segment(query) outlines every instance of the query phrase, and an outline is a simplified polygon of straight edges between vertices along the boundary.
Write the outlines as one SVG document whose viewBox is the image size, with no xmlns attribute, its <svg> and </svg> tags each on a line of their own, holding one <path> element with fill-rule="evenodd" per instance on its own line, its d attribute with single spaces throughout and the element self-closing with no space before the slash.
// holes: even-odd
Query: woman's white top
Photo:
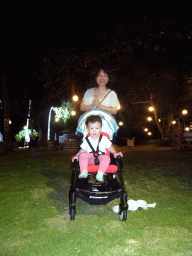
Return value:
<svg viewBox="0 0 192 256">
<path fill-rule="evenodd" d="M 103 98 L 99 99 L 100 103 L 102 100 L 102 105 L 108 107 L 116 107 L 120 105 L 118 98 L 116 93 L 112 90 L 110 92 L 106 97 L 103 101 L 103 99 L 105 96 L 109 91 L 111 89 L 108 89 L 106 93 L 103 97 Z M 83 100 L 86 105 L 91 105 L 93 103 L 94 95 L 94 88 L 91 88 L 87 90 L 84 95 Z"/>
</svg>

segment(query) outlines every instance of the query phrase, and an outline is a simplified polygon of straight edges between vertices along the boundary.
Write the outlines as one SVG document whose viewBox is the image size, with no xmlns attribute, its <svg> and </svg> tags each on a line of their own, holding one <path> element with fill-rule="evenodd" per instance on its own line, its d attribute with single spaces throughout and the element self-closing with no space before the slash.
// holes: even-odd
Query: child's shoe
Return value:
<svg viewBox="0 0 192 256">
<path fill-rule="evenodd" d="M 82 170 L 79 175 L 78 177 L 81 178 L 87 178 L 88 176 L 88 171 L 86 170 Z"/>
<path fill-rule="evenodd" d="M 96 177 L 97 180 L 101 182 L 103 181 L 103 176 L 104 174 L 100 171 L 98 171 Z"/>
</svg>

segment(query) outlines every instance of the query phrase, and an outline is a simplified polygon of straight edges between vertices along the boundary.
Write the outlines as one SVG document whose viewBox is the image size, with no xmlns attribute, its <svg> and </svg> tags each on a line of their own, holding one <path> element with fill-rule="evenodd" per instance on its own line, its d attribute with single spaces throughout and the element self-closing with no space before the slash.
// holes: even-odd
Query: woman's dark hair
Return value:
<svg viewBox="0 0 192 256">
<path fill-rule="evenodd" d="M 101 70 L 108 75 L 110 81 L 111 77 L 111 74 L 109 70 L 104 67 L 102 68 L 101 66 L 97 71 L 95 79 L 97 77 Z"/>
<path fill-rule="evenodd" d="M 92 115 L 88 116 L 85 122 L 87 128 L 88 126 L 89 121 L 91 123 L 93 123 L 97 122 L 101 123 L 101 127 L 102 125 L 102 120 L 100 116 L 96 115 Z"/>
</svg>

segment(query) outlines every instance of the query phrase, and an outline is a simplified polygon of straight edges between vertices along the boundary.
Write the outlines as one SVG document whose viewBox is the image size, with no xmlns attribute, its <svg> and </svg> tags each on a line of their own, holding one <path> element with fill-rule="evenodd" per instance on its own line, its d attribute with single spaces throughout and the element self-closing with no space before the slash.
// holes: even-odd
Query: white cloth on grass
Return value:
<svg viewBox="0 0 192 256">
<path fill-rule="evenodd" d="M 139 209 L 137 208 L 143 208 L 141 209 L 147 210 L 149 208 L 155 208 L 156 204 L 157 203 L 149 204 L 144 200 L 138 200 L 136 201 L 131 199 L 127 201 L 128 205 L 128 210 L 131 211 L 135 211 Z M 112 207 L 113 212 L 118 213 L 119 213 L 119 205 Z"/>
</svg>

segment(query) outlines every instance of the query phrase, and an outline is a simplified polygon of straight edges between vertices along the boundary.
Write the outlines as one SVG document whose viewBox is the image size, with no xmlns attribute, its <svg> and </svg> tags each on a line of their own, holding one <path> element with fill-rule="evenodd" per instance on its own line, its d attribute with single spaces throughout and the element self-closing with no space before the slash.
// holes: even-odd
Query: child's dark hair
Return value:
<svg viewBox="0 0 192 256">
<path fill-rule="evenodd" d="M 101 125 L 102 127 L 102 120 L 100 116 L 98 115 L 91 115 L 89 116 L 88 116 L 85 123 L 86 125 L 87 128 L 88 126 L 89 121 L 91 123 L 99 122 Z"/>
</svg>

